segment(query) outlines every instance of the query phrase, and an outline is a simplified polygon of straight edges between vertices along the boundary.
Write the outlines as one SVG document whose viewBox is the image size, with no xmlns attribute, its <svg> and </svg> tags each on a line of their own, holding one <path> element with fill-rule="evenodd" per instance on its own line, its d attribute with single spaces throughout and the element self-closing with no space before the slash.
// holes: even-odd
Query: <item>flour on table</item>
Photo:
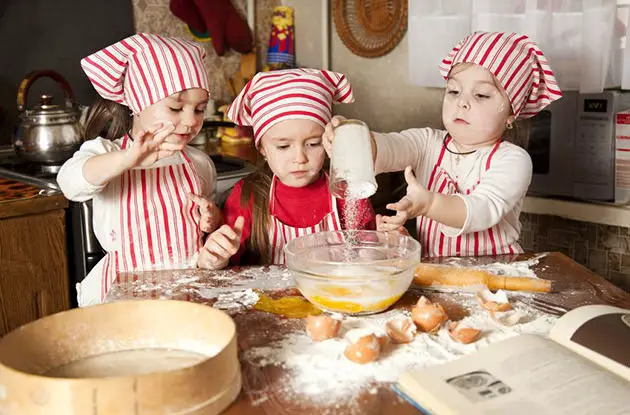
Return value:
<svg viewBox="0 0 630 415">
<path fill-rule="evenodd" d="M 200 276 L 191 276 L 185 271 L 174 271 L 172 275 L 174 278 L 167 280 L 154 280 L 156 281 L 145 280 L 140 284 L 134 281 L 134 290 L 138 292 L 156 291 L 157 290 L 163 291 L 167 295 L 171 295 L 174 289 L 178 288 L 178 287 L 193 283 L 199 280 Z"/>
<path fill-rule="evenodd" d="M 436 335 L 418 334 L 411 343 L 390 346 L 376 362 L 360 365 L 347 360 L 343 355 L 349 336 L 353 338 L 369 332 L 383 333 L 387 320 L 410 315 L 407 310 L 393 310 L 379 315 L 359 317 L 348 317 L 343 321 L 339 338 L 316 342 L 303 332 L 292 332 L 281 340 L 264 347 L 249 349 L 243 357 L 258 366 L 275 365 L 284 366 L 288 372 L 282 382 L 287 385 L 283 393 L 324 404 L 349 403 L 362 392 L 373 390 L 373 382 L 395 382 L 400 374 L 407 369 L 440 364 L 470 353 L 489 344 L 523 333 L 547 335 L 557 318 L 546 314 L 523 310 L 526 315 L 523 323 L 510 327 L 502 326 L 491 319 L 489 313 L 481 308 L 472 295 L 458 294 L 458 304 L 470 311 L 469 315 L 460 321 L 460 325 L 479 329 L 483 332 L 477 342 L 466 345 L 453 341 L 445 325 Z"/>
<path fill-rule="evenodd" d="M 202 298 L 208 299 L 217 298 L 220 294 L 237 291 L 242 291 L 247 289 L 270 290 L 276 290 L 294 287 L 295 283 L 291 273 L 283 267 L 274 266 L 263 268 L 247 268 L 241 269 L 237 272 L 230 270 L 218 273 L 212 278 L 223 278 L 227 281 L 230 281 L 230 286 L 226 287 L 209 288 L 205 285 L 198 283 L 191 284 Z"/>
<path fill-rule="evenodd" d="M 239 311 L 245 309 L 253 307 L 258 302 L 259 298 L 258 294 L 251 289 L 240 291 L 236 291 L 219 294 L 216 301 L 213 305 L 214 308 L 220 309 L 229 312 Z"/>
<path fill-rule="evenodd" d="M 540 259 L 549 254 L 547 253 L 542 253 L 524 261 L 517 261 L 509 263 L 505 263 L 497 262 L 489 264 L 472 266 L 466 266 L 467 268 L 474 269 L 483 270 L 495 275 L 539 278 L 531 268 L 539 263 Z M 445 265 L 460 266 L 463 259 L 459 258 L 450 258 L 444 262 Z"/>
<path fill-rule="evenodd" d="M 168 278 L 156 278 L 129 282 L 131 290 L 139 293 L 144 292 L 159 292 L 162 300 L 171 298 L 174 293 L 182 290 L 186 292 L 195 292 L 203 299 L 216 299 L 220 294 L 250 289 L 267 290 L 276 290 L 294 287 L 295 283 L 291 274 L 286 268 L 279 266 L 270 266 L 268 267 L 259 267 L 227 269 L 210 272 L 196 269 L 192 269 L 173 271 Z"/>
</svg>

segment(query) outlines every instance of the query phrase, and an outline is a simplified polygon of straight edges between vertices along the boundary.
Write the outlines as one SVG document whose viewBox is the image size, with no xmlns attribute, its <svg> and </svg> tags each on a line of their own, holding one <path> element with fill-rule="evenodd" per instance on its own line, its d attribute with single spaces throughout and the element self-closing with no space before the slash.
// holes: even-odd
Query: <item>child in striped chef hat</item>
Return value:
<svg viewBox="0 0 630 415">
<path fill-rule="evenodd" d="M 81 61 L 82 68 L 100 96 L 89 112 L 86 128 L 86 139 L 80 149 L 61 168 L 57 180 L 65 196 L 74 201 L 93 200 L 93 228 L 98 239 L 107 254 L 77 287 L 79 306 L 101 303 L 120 272 L 161 268 L 181 268 L 199 266 L 217 269 L 227 264 L 215 262 L 212 253 L 224 239 L 238 241 L 242 218 L 234 229 L 225 226 L 215 231 L 220 219 L 220 212 L 212 202 L 216 186 L 216 170 L 208 154 L 187 145 L 201 129 L 210 89 L 203 61 L 205 53 L 200 46 L 186 40 L 150 34 L 136 34 L 92 54 Z M 210 236 L 203 244 L 203 234 L 213 232 Z"/>
<path fill-rule="evenodd" d="M 398 202 L 389 204 L 387 208 L 396 212 L 395 216 L 377 217 L 377 230 L 399 230 L 409 218 L 417 218 L 418 234 L 425 256 L 464 256 L 491 255 L 523 252 L 518 243 L 521 228 L 519 217 L 532 174 L 532 161 L 525 150 L 503 139 L 507 130 L 512 129 L 517 118 L 530 118 L 562 95 L 549 64 L 539 47 L 527 36 L 514 33 L 478 32 L 468 36 L 456 45 L 443 60 L 440 69 L 446 81 L 446 90 L 442 107 L 442 118 L 445 129 L 419 128 L 387 134 L 373 132 L 372 144 L 376 173 L 405 170 L 408 194 Z M 330 151 L 337 119 L 333 119 L 324 135 L 325 147 Z"/>
<path fill-rule="evenodd" d="M 354 100 L 351 86 L 345 76 L 334 72 L 304 68 L 258 73 L 246 86 L 228 109 L 227 116 L 237 124 L 253 127 L 255 144 L 266 160 L 264 167 L 236 184 L 224 207 L 223 216 L 227 224 L 231 225 L 240 217 L 244 217 L 245 221 L 239 250 L 232 258 L 232 263 L 267 264 L 284 264 L 283 246 L 298 236 L 319 231 L 345 229 L 346 225 L 361 229 L 375 229 L 373 208 L 367 199 L 361 200 L 352 218 L 352 225 L 346 224 L 344 200 L 334 198 L 329 190 L 328 177 L 323 168 L 326 153 L 322 145 L 324 126 L 331 120 L 332 103 L 350 103 Z"/>
</svg>

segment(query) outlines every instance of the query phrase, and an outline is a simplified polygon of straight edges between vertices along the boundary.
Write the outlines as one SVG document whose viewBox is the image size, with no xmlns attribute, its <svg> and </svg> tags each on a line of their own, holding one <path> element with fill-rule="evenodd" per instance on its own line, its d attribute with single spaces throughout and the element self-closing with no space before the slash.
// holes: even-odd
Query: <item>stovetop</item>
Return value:
<svg viewBox="0 0 630 415">
<path fill-rule="evenodd" d="M 0 151 L 0 176 L 11 179 L 19 180 L 23 182 L 47 189 L 60 190 L 56 180 L 56 175 L 60 166 L 54 166 L 42 165 L 23 160 L 17 157 L 13 150 L 2 148 Z"/>
<path fill-rule="evenodd" d="M 23 182 L 47 189 L 60 190 L 56 180 L 56 175 L 61 165 L 44 165 L 27 161 L 19 158 L 15 153 L 11 147 L 0 147 L 0 176 L 11 179 L 19 180 Z M 218 180 L 225 180 L 237 177 L 242 177 L 254 171 L 254 167 L 250 164 L 240 159 L 232 157 L 219 155 L 210 155 L 213 161 L 217 172 Z"/>
</svg>

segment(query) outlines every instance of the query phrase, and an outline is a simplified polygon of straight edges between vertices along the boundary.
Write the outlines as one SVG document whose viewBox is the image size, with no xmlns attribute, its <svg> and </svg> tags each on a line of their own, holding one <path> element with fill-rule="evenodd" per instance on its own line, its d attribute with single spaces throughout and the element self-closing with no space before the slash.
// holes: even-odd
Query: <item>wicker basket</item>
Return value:
<svg viewBox="0 0 630 415">
<path fill-rule="evenodd" d="M 356 55 L 370 58 L 382 56 L 390 52 L 400 41 L 406 32 L 408 19 L 407 15 L 408 11 L 407 0 L 334 0 L 333 7 L 334 21 L 337 32 L 343 43 Z"/>
</svg>

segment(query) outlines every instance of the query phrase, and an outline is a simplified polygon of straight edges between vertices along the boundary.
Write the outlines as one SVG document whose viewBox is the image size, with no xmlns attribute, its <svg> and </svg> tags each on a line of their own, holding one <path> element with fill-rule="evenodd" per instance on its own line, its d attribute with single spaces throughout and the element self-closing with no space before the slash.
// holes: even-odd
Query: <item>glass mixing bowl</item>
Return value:
<svg viewBox="0 0 630 415">
<path fill-rule="evenodd" d="M 421 254 L 420 243 L 411 237 L 394 232 L 366 231 L 328 231 L 302 236 L 291 241 L 284 248 L 287 266 L 293 275 L 298 288 L 307 299 L 318 307 L 326 311 L 355 315 L 371 314 L 380 312 L 390 307 L 406 292 L 412 282 L 414 271 L 420 261 Z"/>
</svg>

